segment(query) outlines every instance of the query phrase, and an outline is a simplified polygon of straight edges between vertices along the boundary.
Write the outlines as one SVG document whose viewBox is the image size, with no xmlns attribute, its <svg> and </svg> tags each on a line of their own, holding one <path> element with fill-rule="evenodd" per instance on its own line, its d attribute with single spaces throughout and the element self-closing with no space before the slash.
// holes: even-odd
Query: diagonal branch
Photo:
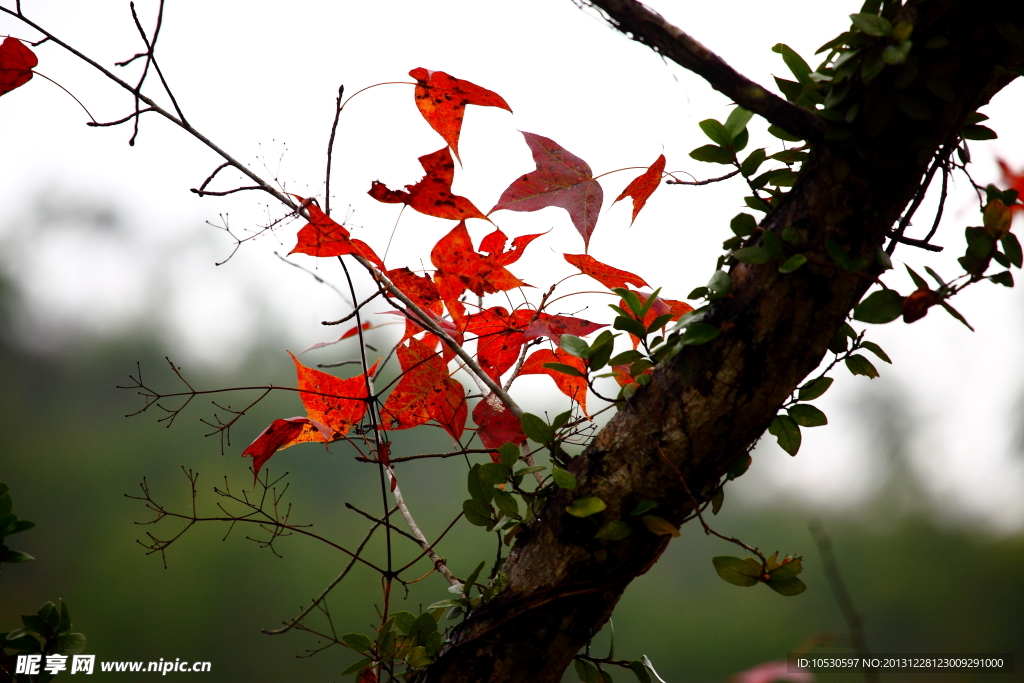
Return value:
<svg viewBox="0 0 1024 683">
<path fill-rule="evenodd" d="M 705 79 L 713 87 L 741 106 L 761 116 L 770 122 L 803 139 L 816 141 L 824 134 L 825 126 L 821 119 L 811 112 L 788 102 L 737 72 L 720 57 L 709 50 L 705 46 L 646 6 L 635 0 L 583 0 L 603 11 L 608 22 L 618 30 Z"/>
</svg>

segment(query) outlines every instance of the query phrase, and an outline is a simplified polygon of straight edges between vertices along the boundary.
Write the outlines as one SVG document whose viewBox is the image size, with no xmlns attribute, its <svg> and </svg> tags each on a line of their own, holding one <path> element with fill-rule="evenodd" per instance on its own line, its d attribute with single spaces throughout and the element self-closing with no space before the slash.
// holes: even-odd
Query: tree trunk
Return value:
<svg viewBox="0 0 1024 683">
<path fill-rule="evenodd" d="M 850 96 L 862 103 L 849 139 L 831 142 L 828 133 L 811 142 L 812 154 L 793 189 L 760 225 L 778 235 L 786 228 L 797 230 L 810 263 L 791 274 L 779 274 L 777 264 L 731 266 L 732 295 L 713 304 L 709 321 L 724 330 L 715 341 L 685 350 L 656 368 L 652 380 L 616 415 L 572 466 L 579 488 L 551 498 L 515 544 L 497 579 L 504 588 L 454 631 L 449 647 L 416 680 L 435 682 L 558 682 L 575 655 L 606 622 L 627 584 L 654 565 L 671 537 L 653 534 L 628 514 L 640 501 L 656 501 L 655 513 L 678 525 L 693 513 L 697 500 L 704 501 L 716 491 L 732 465 L 748 452 L 801 381 L 819 365 L 833 336 L 881 270 L 874 258 L 907 205 L 923 190 L 928 169 L 945 161 L 957 142 L 966 117 L 1015 77 L 1006 67 L 1019 68 L 1020 50 L 1001 36 L 997 21 L 1024 25 L 1024 2 L 921 0 L 901 8 L 899 18 L 911 22 L 920 75 L 909 86 L 896 90 L 897 68 L 889 68 L 867 85 L 858 82 Z M 595 0 L 618 28 L 683 64 L 670 50 L 680 38 L 632 0 Z M 866 271 L 851 273 L 835 268 L 824 245 L 827 237 L 845 247 L 852 257 L 873 259 Z M 581 520 L 565 513 L 564 506 L 574 498 L 598 496 L 608 505 L 604 512 Z M 632 535 L 621 541 L 594 540 L 594 534 L 603 523 L 620 518 L 632 524 Z M 937 78 L 949 84 L 943 99 L 927 84 Z M 945 36 L 951 43 L 940 49 L 923 48 L 935 36 Z M 929 117 L 905 105 L 910 98 L 924 105 Z M 796 126 L 792 111 L 772 122 Z M 701 73 L 725 93 L 730 85 Z M 775 114 L 759 112 L 771 121 Z"/>
</svg>

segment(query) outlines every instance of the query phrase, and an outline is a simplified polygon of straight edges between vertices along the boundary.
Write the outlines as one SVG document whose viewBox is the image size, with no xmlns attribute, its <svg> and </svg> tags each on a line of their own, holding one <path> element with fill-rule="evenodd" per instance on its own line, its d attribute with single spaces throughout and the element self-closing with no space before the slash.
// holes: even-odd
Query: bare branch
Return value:
<svg viewBox="0 0 1024 683">
<path fill-rule="evenodd" d="M 823 121 L 811 112 L 788 102 L 737 72 L 722 59 L 685 32 L 668 22 L 658 14 L 636 0 L 581 0 L 604 11 L 608 22 L 618 30 L 705 79 L 712 87 L 730 98 L 739 105 L 755 113 L 792 134 L 807 140 L 821 139 L 825 129 Z"/>
</svg>

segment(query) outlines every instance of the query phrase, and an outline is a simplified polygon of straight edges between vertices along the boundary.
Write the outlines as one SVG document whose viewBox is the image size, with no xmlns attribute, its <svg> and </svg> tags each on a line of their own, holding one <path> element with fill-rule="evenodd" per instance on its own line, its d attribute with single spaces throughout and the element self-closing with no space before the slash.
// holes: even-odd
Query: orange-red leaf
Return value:
<svg viewBox="0 0 1024 683">
<path fill-rule="evenodd" d="M 319 442 L 327 442 L 332 439 L 332 431 L 324 425 L 303 417 L 296 417 L 287 419 L 276 419 L 242 452 L 242 457 L 253 457 L 254 476 L 257 476 L 264 463 L 268 460 L 278 451 L 298 443 L 314 441 Z"/>
<path fill-rule="evenodd" d="M 368 245 L 358 239 L 352 239 L 348 230 L 325 214 L 320 208 L 298 195 L 292 195 L 301 201 L 309 213 L 310 221 L 298 232 L 296 245 L 289 253 L 302 253 L 318 257 L 328 257 L 352 254 L 360 255 L 383 270 L 384 264 Z"/>
<path fill-rule="evenodd" d="M 324 372 L 304 366 L 294 355 L 289 353 L 295 363 L 298 381 L 298 388 L 309 419 L 324 424 L 336 433 L 336 437 L 347 433 L 351 427 L 361 421 L 365 413 L 368 395 L 366 379 L 361 375 L 343 380 Z M 369 372 L 372 377 L 377 367 L 376 362 Z"/>
<path fill-rule="evenodd" d="M 499 306 L 484 310 L 478 313 L 466 317 L 466 331 L 477 335 L 477 359 L 482 369 L 496 382 L 500 382 L 500 377 L 517 363 L 524 340 L 523 332 L 517 328 L 514 321 L 505 308 Z"/>
<path fill-rule="evenodd" d="M 424 311 L 436 317 L 440 316 L 443 311 L 443 306 L 436 287 L 430 277 L 417 275 L 407 268 L 388 270 L 386 275 L 392 284 Z M 423 330 L 422 327 L 407 317 L 405 333 L 400 343 Z"/>
<path fill-rule="evenodd" d="M 461 438 L 468 415 L 464 389 L 460 383 L 450 377 L 445 363 L 439 354 L 417 339 L 411 337 L 406 344 L 398 347 L 397 355 L 404 374 L 388 398 L 381 411 L 387 429 L 394 430 L 410 428 L 434 419 L 457 440 Z"/>
<path fill-rule="evenodd" d="M 525 443 L 527 439 L 526 435 L 522 432 L 520 419 L 515 416 L 492 392 L 478 403 L 473 410 L 473 420 L 478 426 L 477 435 L 485 448 L 495 449 L 491 454 L 492 460 L 498 462 L 497 449 L 509 442 L 519 445 Z"/>
<path fill-rule="evenodd" d="M 632 181 L 614 201 L 617 202 L 630 195 L 633 199 L 632 224 L 640 211 L 644 206 L 649 198 L 658 187 L 666 165 L 666 159 L 664 155 L 660 155 L 656 161 L 642 174 Z"/>
<path fill-rule="evenodd" d="M 0 96 L 5 94 L 28 82 L 32 77 L 32 69 L 39 63 L 36 55 L 18 39 L 11 37 L 7 37 L 0 46 Z"/>
<path fill-rule="evenodd" d="M 453 317 L 458 322 L 462 316 L 462 307 L 458 300 L 467 289 L 480 297 L 484 294 L 507 290 L 526 285 L 492 258 L 476 252 L 473 248 L 472 243 L 464 222 L 461 222 L 435 245 L 431 253 L 431 261 L 436 268 L 435 281 L 439 295 L 445 303 Z"/>
<path fill-rule="evenodd" d="M 595 180 L 588 164 L 548 138 L 527 132 L 523 133 L 538 168 L 515 180 L 503 193 L 491 212 L 504 209 L 528 212 L 535 211 L 551 206 L 561 207 L 568 212 L 574 225 L 583 238 L 586 248 L 596 225 L 603 200 L 603 191 L 599 183 Z"/>
<path fill-rule="evenodd" d="M 520 373 L 521 375 L 536 374 L 545 374 L 551 377 L 560 391 L 578 403 L 582 411 L 586 416 L 587 383 L 585 377 L 579 377 L 568 375 L 543 366 L 547 363 L 559 363 L 574 367 L 582 373 L 586 373 L 585 363 L 580 359 L 567 353 L 558 347 L 554 351 L 547 349 L 540 349 L 527 358 Z"/>
<path fill-rule="evenodd" d="M 415 98 L 418 109 L 431 127 L 440 134 L 459 159 L 458 142 L 466 105 L 493 106 L 512 111 L 503 98 L 495 93 L 467 81 L 454 78 L 443 72 L 417 68 L 409 72 L 410 76 L 416 80 Z"/>
<path fill-rule="evenodd" d="M 506 252 L 505 248 L 507 241 L 507 237 L 499 228 L 485 236 L 480 245 L 480 252 L 487 253 L 495 263 L 503 266 L 512 264 L 520 259 L 525 249 L 532 241 L 546 233 L 525 235 L 514 238 L 511 250 Z"/>
<path fill-rule="evenodd" d="M 405 191 L 391 190 L 378 180 L 372 183 L 369 195 L 379 201 L 386 203 L 403 203 L 425 215 L 454 220 L 462 220 L 466 218 L 486 218 L 468 199 L 453 194 L 451 188 L 454 178 L 454 164 L 449 149 L 446 147 L 433 153 L 420 157 L 419 160 L 425 172 L 425 176 L 416 184 L 407 186 Z"/>
<path fill-rule="evenodd" d="M 649 286 L 642 278 L 632 273 L 612 267 L 600 262 L 587 254 L 577 255 L 565 254 L 563 258 L 581 272 L 597 280 L 608 288 L 628 288 L 630 284 L 645 287 Z"/>
<path fill-rule="evenodd" d="M 533 322 L 529 322 L 536 315 L 535 311 L 521 309 L 515 312 L 514 321 L 522 320 L 522 324 L 530 323 L 523 328 L 524 340 L 546 337 L 560 345 L 562 334 L 570 334 L 580 337 L 587 336 L 608 325 L 594 323 L 583 319 L 567 316 L 542 313 Z"/>
</svg>

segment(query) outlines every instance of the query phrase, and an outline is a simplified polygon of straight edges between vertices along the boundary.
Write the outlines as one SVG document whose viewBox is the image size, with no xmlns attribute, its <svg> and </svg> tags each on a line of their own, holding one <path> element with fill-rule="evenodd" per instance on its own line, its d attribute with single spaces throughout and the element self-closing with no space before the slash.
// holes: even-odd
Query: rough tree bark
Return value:
<svg viewBox="0 0 1024 683">
<path fill-rule="evenodd" d="M 736 459 L 744 456 L 800 382 L 820 364 L 831 338 L 880 271 L 852 274 L 831 266 L 824 242 L 830 236 L 854 256 L 871 258 L 885 244 L 906 206 L 925 188 L 928 169 L 948 156 L 967 117 L 1014 78 L 1022 62 L 1019 48 L 1003 38 L 995 25 L 1002 20 L 1024 27 L 1024 2 L 910 0 L 899 15 L 914 25 L 913 39 L 921 74 L 937 74 L 949 84 L 952 96 L 941 99 L 919 81 L 897 91 L 893 68 L 853 93 L 871 114 L 854 120 L 852 139 L 832 141 L 819 117 L 774 96 L 735 72 L 706 48 L 634 0 L 593 0 L 614 27 L 706 78 L 714 87 L 776 125 L 808 137 L 813 152 L 791 192 L 762 222 L 762 228 L 778 233 L 789 226 L 797 230 L 812 262 L 794 273 L 782 276 L 774 265 L 733 264 L 731 297 L 714 302 L 710 321 L 734 325 L 709 344 L 689 348 L 655 370 L 653 381 L 616 415 L 571 467 L 580 484 L 573 497 L 598 496 L 608 504 L 604 513 L 580 520 L 563 512 L 569 498 L 551 499 L 529 529 L 519 535 L 499 577 L 505 587 L 455 630 L 450 645 L 416 681 L 445 682 L 558 681 L 576 653 L 604 625 L 627 585 L 657 562 L 670 537 L 638 532 L 621 541 L 594 540 L 599 525 L 622 516 L 642 500 L 657 500 L 659 513 L 677 525 L 693 512 L 696 503 L 687 493 L 679 475 L 698 499 L 707 500 Z M 900 101 L 912 97 L 925 103 L 929 117 L 908 118 Z M 936 35 L 948 37 L 949 45 L 938 50 L 920 47 Z M 949 244 L 959 250 L 959 234 Z"/>
</svg>

